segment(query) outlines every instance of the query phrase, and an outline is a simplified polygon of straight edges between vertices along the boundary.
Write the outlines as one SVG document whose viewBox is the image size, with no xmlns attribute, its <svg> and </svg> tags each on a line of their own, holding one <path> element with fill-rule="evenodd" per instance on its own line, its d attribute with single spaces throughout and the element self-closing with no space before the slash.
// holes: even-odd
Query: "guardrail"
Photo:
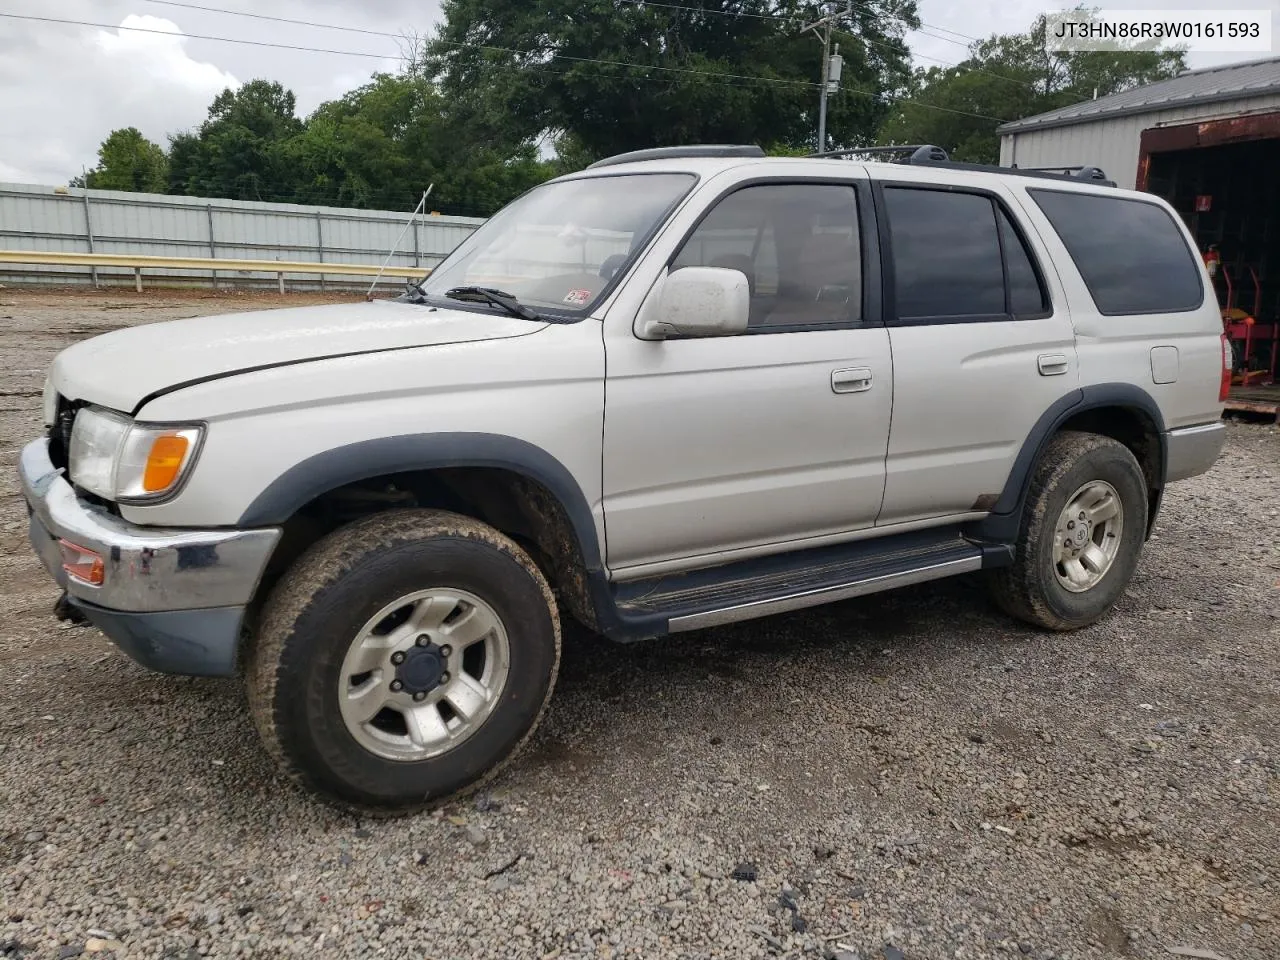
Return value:
<svg viewBox="0 0 1280 960">
<path fill-rule="evenodd" d="M 345 263 L 186 257 L 10 250 L 0 250 L 0 263 L 129 268 L 133 269 L 136 292 L 143 291 L 143 269 L 182 270 L 276 274 L 280 293 L 285 293 L 284 274 L 312 274 L 332 276 L 374 276 L 380 273 L 385 276 L 421 279 L 431 272 L 429 268 L 391 265 Z"/>
</svg>

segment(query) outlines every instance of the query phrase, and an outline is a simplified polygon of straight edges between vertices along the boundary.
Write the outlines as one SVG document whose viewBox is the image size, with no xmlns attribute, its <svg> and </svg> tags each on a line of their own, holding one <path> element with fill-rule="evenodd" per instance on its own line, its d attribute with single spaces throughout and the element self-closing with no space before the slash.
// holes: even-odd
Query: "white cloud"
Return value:
<svg viewBox="0 0 1280 960">
<path fill-rule="evenodd" d="M 0 181 L 60 184 L 96 163 L 97 147 L 112 129 L 133 125 L 154 141 L 167 146 L 168 135 L 200 125 L 215 94 L 254 78 L 277 80 L 296 93 L 300 115 L 366 81 L 374 70 L 396 70 L 398 49 L 395 39 L 264 21 L 222 13 L 163 7 L 163 16 L 151 15 L 145 0 L 60 0 L 53 10 L 47 0 L 7 0 L 5 12 L 29 17 L 84 21 L 101 27 L 18 19 L 0 19 Z M 219 0 L 220 8 L 396 33 L 409 27 L 429 31 L 438 5 L 417 0 L 379 0 L 358 4 L 333 0 Z M 376 54 L 369 58 L 288 50 L 208 39 L 215 37 Z"/>
<path fill-rule="evenodd" d="M 236 77 L 216 65 L 193 58 L 186 49 L 188 41 L 173 21 L 149 16 L 128 15 L 119 24 L 159 32 L 145 33 L 20 22 L 18 42 L 0 46 L 0 86 L 14 92 L 0 103 L 0 155 L 6 158 L 0 173 L 5 179 L 59 184 L 95 163 L 98 144 L 116 127 L 135 126 L 149 138 L 166 145 L 168 133 L 194 126 L 202 119 L 213 96 L 226 87 L 240 85 Z"/>
<path fill-rule="evenodd" d="M 93 40 L 114 71 L 131 72 L 169 91 L 173 86 L 207 97 L 229 87 L 237 87 L 241 84 L 234 76 L 213 64 L 192 59 L 186 49 L 187 40 L 176 23 L 163 18 L 130 14 L 123 19 L 120 30 L 99 32 Z M 154 96 L 154 87 L 144 92 Z M 135 32 L 141 30 L 156 31 L 151 33 Z"/>
</svg>

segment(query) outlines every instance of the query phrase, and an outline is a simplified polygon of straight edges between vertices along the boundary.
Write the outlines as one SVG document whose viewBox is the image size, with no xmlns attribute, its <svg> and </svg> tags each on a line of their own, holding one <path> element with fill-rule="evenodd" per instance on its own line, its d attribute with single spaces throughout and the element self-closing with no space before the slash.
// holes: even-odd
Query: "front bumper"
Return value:
<svg viewBox="0 0 1280 960">
<path fill-rule="evenodd" d="M 20 484 L 29 509 L 29 536 L 33 547 L 52 577 L 67 591 L 68 599 L 128 654 L 154 670 L 195 675 L 225 675 L 234 673 L 241 619 L 282 532 L 277 528 L 242 530 L 193 530 L 139 527 L 78 498 L 72 486 L 50 460 L 48 439 L 41 439 L 24 446 L 19 459 Z M 100 555 L 104 565 L 103 583 L 98 587 L 68 576 L 63 569 L 59 538 Z"/>
</svg>

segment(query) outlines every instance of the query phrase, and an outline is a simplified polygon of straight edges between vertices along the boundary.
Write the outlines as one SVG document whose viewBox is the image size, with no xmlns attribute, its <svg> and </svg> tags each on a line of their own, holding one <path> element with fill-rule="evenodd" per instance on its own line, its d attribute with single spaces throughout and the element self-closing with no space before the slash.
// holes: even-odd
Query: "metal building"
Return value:
<svg viewBox="0 0 1280 960">
<path fill-rule="evenodd" d="M 1209 267 L 1236 360 L 1231 407 L 1280 415 L 1280 57 L 1250 62 L 1185 72 L 1177 77 L 1002 125 L 998 130 L 1001 137 L 1001 164 L 1028 167 L 1098 166 L 1121 187 L 1151 192 L 1167 199 L 1184 219 Z"/>
<path fill-rule="evenodd" d="M 1280 135 L 1280 57 L 1230 65 L 1189 71 L 1176 77 L 1001 125 L 997 130 L 1000 137 L 1000 165 L 1026 167 L 1073 165 L 1099 165 L 1120 187 L 1144 189 L 1150 154 L 1178 148 L 1194 133 L 1199 138 L 1184 145 L 1207 145 Z"/>
</svg>

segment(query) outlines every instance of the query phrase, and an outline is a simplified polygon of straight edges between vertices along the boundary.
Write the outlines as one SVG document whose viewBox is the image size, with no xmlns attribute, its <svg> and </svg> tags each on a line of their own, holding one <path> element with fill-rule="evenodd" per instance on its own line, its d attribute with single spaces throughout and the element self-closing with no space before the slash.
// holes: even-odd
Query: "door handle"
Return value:
<svg viewBox="0 0 1280 960">
<path fill-rule="evenodd" d="M 864 392 L 871 389 L 873 382 L 873 375 L 871 369 L 864 367 L 837 369 L 831 373 L 831 387 L 834 393 L 845 393 Z"/>
<path fill-rule="evenodd" d="M 1036 359 L 1040 375 L 1045 376 L 1063 375 L 1067 373 L 1069 368 L 1069 362 L 1067 356 L 1060 354 L 1043 354 Z"/>
</svg>

